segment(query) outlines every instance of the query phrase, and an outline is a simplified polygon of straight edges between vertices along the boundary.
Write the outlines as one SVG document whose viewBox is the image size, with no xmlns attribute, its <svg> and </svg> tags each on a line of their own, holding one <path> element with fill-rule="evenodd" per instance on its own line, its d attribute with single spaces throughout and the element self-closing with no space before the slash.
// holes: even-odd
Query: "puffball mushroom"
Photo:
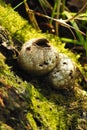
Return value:
<svg viewBox="0 0 87 130">
<path fill-rule="evenodd" d="M 55 49 L 57 48 L 55 48 L 50 45 L 48 40 L 44 38 L 35 38 L 33 39 L 32 39 L 27 42 L 23 45 L 19 55 L 18 58 L 18 62 L 20 67 L 28 73 L 30 73 L 36 75 L 40 75 L 38 76 L 46 74 L 51 71 L 52 71 L 52 70 L 56 65 L 58 61 L 58 51 Z"/>
<path fill-rule="evenodd" d="M 75 82 L 75 73 L 76 69 L 75 65 L 71 59 L 66 55 L 62 53 L 59 53 L 59 57 L 58 58 L 60 59 L 58 63 L 57 64 L 57 65 L 48 76 L 47 79 L 49 82 L 53 87 L 59 89 L 57 88 L 62 89 L 72 88 Z"/>
</svg>

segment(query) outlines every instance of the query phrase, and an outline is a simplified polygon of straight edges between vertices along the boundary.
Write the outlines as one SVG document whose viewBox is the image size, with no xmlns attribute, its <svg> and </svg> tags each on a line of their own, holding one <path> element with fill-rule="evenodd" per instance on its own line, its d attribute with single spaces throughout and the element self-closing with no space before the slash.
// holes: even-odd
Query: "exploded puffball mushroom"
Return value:
<svg viewBox="0 0 87 130">
<path fill-rule="evenodd" d="M 47 80 L 54 88 L 61 89 L 66 89 L 71 88 L 73 87 L 75 83 L 76 67 L 74 62 L 66 55 L 62 53 L 59 53 L 54 47 L 50 45 L 48 40 L 44 38 L 35 38 L 30 40 L 23 45 L 19 55 L 18 58 L 18 62 L 20 67 L 28 73 L 31 73 L 33 75 L 41 76 L 45 75 Z"/>
<path fill-rule="evenodd" d="M 49 82 L 53 87 L 61 89 L 72 88 L 75 82 L 75 73 L 76 69 L 75 65 L 71 59 L 66 55 L 62 53 L 59 53 L 59 58 L 60 60 L 57 65 L 53 70 L 51 73 L 50 72 L 47 78 L 47 79 Z"/>
<path fill-rule="evenodd" d="M 56 49 L 50 45 L 47 39 L 43 38 L 35 38 L 33 39 L 32 39 L 27 42 L 23 45 L 19 55 L 18 58 L 18 62 L 20 67 L 28 73 L 29 73 L 36 75 L 40 75 L 38 76 L 46 74 L 51 71 L 52 71 L 52 70 L 56 65 L 58 61 L 58 53 Z"/>
</svg>

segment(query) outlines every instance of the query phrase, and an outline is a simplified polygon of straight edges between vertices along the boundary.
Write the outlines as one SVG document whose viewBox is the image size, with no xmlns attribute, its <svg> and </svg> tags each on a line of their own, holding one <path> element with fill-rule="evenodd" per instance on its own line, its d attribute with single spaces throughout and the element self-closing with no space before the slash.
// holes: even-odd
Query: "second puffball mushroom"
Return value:
<svg viewBox="0 0 87 130">
<path fill-rule="evenodd" d="M 27 42 L 23 45 L 19 55 L 18 58 L 18 62 L 20 67 L 28 73 L 29 73 L 36 75 L 40 75 L 38 76 L 46 74 L 51 71 L 52 71 L 52 70 L 56 65 L 58 61 L 58 53 L 55 48 L 50 45 L 47 39 L 43 38 L 35 38 L 33 39 L 32 39 Z"/>
<path fill-rule="evenodd" d="M 75 77 L 76 69 L 75 65 L 71 59 L 66 55 L 62 53 L 59 53 L 59 59 L 60 59 L 58 64 L 57 65 L 53 70 L 51 73 L 50 72 L 47 78 L 48 81 L 54 88 L 59 89 L 68 89 L 73 87 L 75 82 Z"/>
</svg>

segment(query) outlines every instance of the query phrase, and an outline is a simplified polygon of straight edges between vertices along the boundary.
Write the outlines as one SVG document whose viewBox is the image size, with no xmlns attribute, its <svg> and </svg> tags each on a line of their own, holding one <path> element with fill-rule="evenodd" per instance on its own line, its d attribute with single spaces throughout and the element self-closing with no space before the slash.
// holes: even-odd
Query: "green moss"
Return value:
<svg viewBox="0 0 87 130">
<path fill-rule="evenodd" d="M 44 96 L 40 93 L 40 89 L 37 89 L 32 85 L 28 83 L 24 82 L 18 77 L 15 76 L 13 72 L 11 72 L 9 67 L 5 64 L 5 59 L 3 55 L 1 54 L 0 56 L 2 57 L 0 61 L 0 67 L 4 67 L 4 70 L 3 68 L 1 72 L 0 70 L 1 84 L 3 80 L 1 79 L 4 79 L 4 82 L 5 86 L 13 86 L 16 92 L 25 98 L 28 104 L 27 108 L 28 106 L 26 117 L 26 119 L 32 128 L 34 130 L 38 129 L 40 128 L 44 130 L 47 129 L 53 129 L 57 130 L 58 127 L 61 130 L 67 130 L 66 121 L 67 123 L 67 117 L 65 108 L 64 108 L 61 106 L 56 105 L 55 102 L 52 102 L 50 101 Z M 0 89 L 0 91 L 2 91 L 4 97 L 8 97 L 8 95 L 9 93 L 8 103 L 9 101 L 9 106 L 10 110 L 14 110 L 14 107 L 16 107 L 16 109 L 19 109 L 18 100 L 12 98 L 9 92 L 6 95 L 6 89 Z M 3 130 L 2 128 L 1 126 L 1 130 Z M 11 103 L 12 101 L 12 105 Z"/>
<path fill-rule="evenodd" d="M 28 85 L 26 91 L 27 92 L 29 93 L 27 94 L 26 92 L 25 96 L 26 95 L 27 100 L 29 103 L 29 107 L 33 117 L 33 121 L 36 122 L 36 123 L 38 127 L 38 129 L 44 130 L 46 129 L 51 130 L 49 129 L 55 130 L 53 129 L 58 130 L 56 129 L 63 130 L 67 130 L 67 126 L 66 125 L 67 121 L 67 117 L 65 108 L 64 108 L 61 106 L 59 106 L 54 103 L 50 101 L 45 97 L 36 89 L 35 90 L 34 86 L 29 87 Z M 28 120 L 31 120 L 29 119 L 31 115 L 30 116 L 29 112 L 27 116 Z"/>
<path fill-rule="evenodd" d="M 10 74 L 10 67 L 8 67 L 5 63 L 5 58 L 0 52 L 0 77 L 3 78 L 5 77 L 3 76 L 7 76 L 5 75 Z"/>
<path fill-rule="evenodd" d="M 6 124 L 2 122 L 0 122 L 0 130 L 15 130 Z"/>
<path fill-rule="evenodd" d="M 41 94 L 39 89 L 37 89 L 32 85 L 28 83 L 28 85 L 26 82 L 22 82 L 20 78 L 19 77 L 15 77 L 13 73 L 14 72 L 11 72 L 9 67 L 5 64 L 3 55 L 1 55 L 2 59 L 0 60 L 0 64 L 2 61 L 2 64 L 0 66 L 6 67 L 4 68 L 4 72 L 2 71 L 0 72 L 1 78 L 1 79 L 4 78 L 4 84 L 6 85 L 10 85 L 14 87 L 16 92 L 21 95 L 22 94 L 26 100 L 28 104 L 28 107 L 26 116 L 26 120 L 28 120 L 28 122 L 32 128 L 34 130 L 38 129 L 40 128 L 44 130 L 47 129 L 51 130 L 49 129 L 57 130 L 58 127 L 61 130 L 67 130 L 67 126 L 66 125 L 67 121 L 67 117 L 65 108 L 64 108 L 61 106 L 56 105 L 55 102 L 53 102 L 49 101 L 46 97 Z M 9 103 L 12 102 L 12 105 L 10 104 L 9 108 L 13 110 L 14 104 L 15 103 L 14 100 L 9 98 Z M 4 91 L 2 91 L 4 96 L 8 94 L 4 94 Z M 20 85 L 19 83 L 20 81 Z"/>
<path fill-rule="evenodd" d="M 61 50 L 65 49 L 64 48 L 64 45 L 61 44 L 57 36 L 56 38 L 54 35 L 45 33 L 41 33 L 41 31 L 38 31 L 33 28 L 29 23 L 29 22 L 21 17 L 18 13 L 14 11 L 11 7 L 4 4 L 4 5 L 3 7 L 1 3 L 0 8 L 0 24 L 6 28 L 11 34 L 12 36 L 16 38 L 22 42 L 24 42 L 32 38 L 43 37 L 48 38 L 46 39 L 51 40 L 49 41 L 53 43 L 52 44 L 61 46 Z M 5 13 L 2 13 L 3 12 Z"/>
<path fill-rule="evenodd" d="M 45 35 L 42 35 L 34 29 L 33 29 L 31 25 L 29 25 L 28 21 L 25 20 L 20 16 L 19 15 L 16 11 L 15 13 L 14 10 L 9 6 L 3 7 L 1 4 L 0 7 L 0 24 L 7 28 L 15 38 L 17 38 L 23 42 L 24 42 L 30 39 L 30 38 L 37 37 L 41 37 Z M 2 13 L 3 12 L 5 13 Z"/>
</svg>

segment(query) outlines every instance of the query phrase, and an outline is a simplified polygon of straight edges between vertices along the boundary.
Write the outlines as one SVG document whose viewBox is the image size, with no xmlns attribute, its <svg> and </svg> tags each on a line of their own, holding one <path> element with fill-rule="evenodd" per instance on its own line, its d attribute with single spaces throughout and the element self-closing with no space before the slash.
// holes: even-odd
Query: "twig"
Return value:
<svg viewBox="0 0 87 130">
<path fill-rule="evenodd" d="M 69 22 L 69 21 L 74 19 L 81 13 L 82 13 L 87 6 L 87 1 L 82 8 L 76 13 L 77 14 L 72 17 L 66 20 L 63 21 L 68 22 Z"/>
<path fill-rule="evenodd" d="M 24 0 L 24 3 L 26 11 L 28 15 L 29 19 L 33 26 L 34 27 L 36 28 L 34 29 L 40 30 L 40 28 L 39 27 L 36 19 L 33 11 L 32 12 L 28 5 L 26 1 L 27 0 Z"/>
<path fill-rule="evenodd" d="M 70 28 L 75 30 L 79 32 L 83 35 L 86 36 L 86 34 L 78 29 L 77 29 L 66 23 L 66 21 L 61 19 L 56 19 L 44 14 L 42 14 L 38 12 L 34 11 L 30 9 L 30 12 L 32 12 L 37 15 L 43 17 L 44 17 L 48 19 L 52 20 L 59 23 L 61 25 L 65 27 L 70 29 Z"/>
</svg>

